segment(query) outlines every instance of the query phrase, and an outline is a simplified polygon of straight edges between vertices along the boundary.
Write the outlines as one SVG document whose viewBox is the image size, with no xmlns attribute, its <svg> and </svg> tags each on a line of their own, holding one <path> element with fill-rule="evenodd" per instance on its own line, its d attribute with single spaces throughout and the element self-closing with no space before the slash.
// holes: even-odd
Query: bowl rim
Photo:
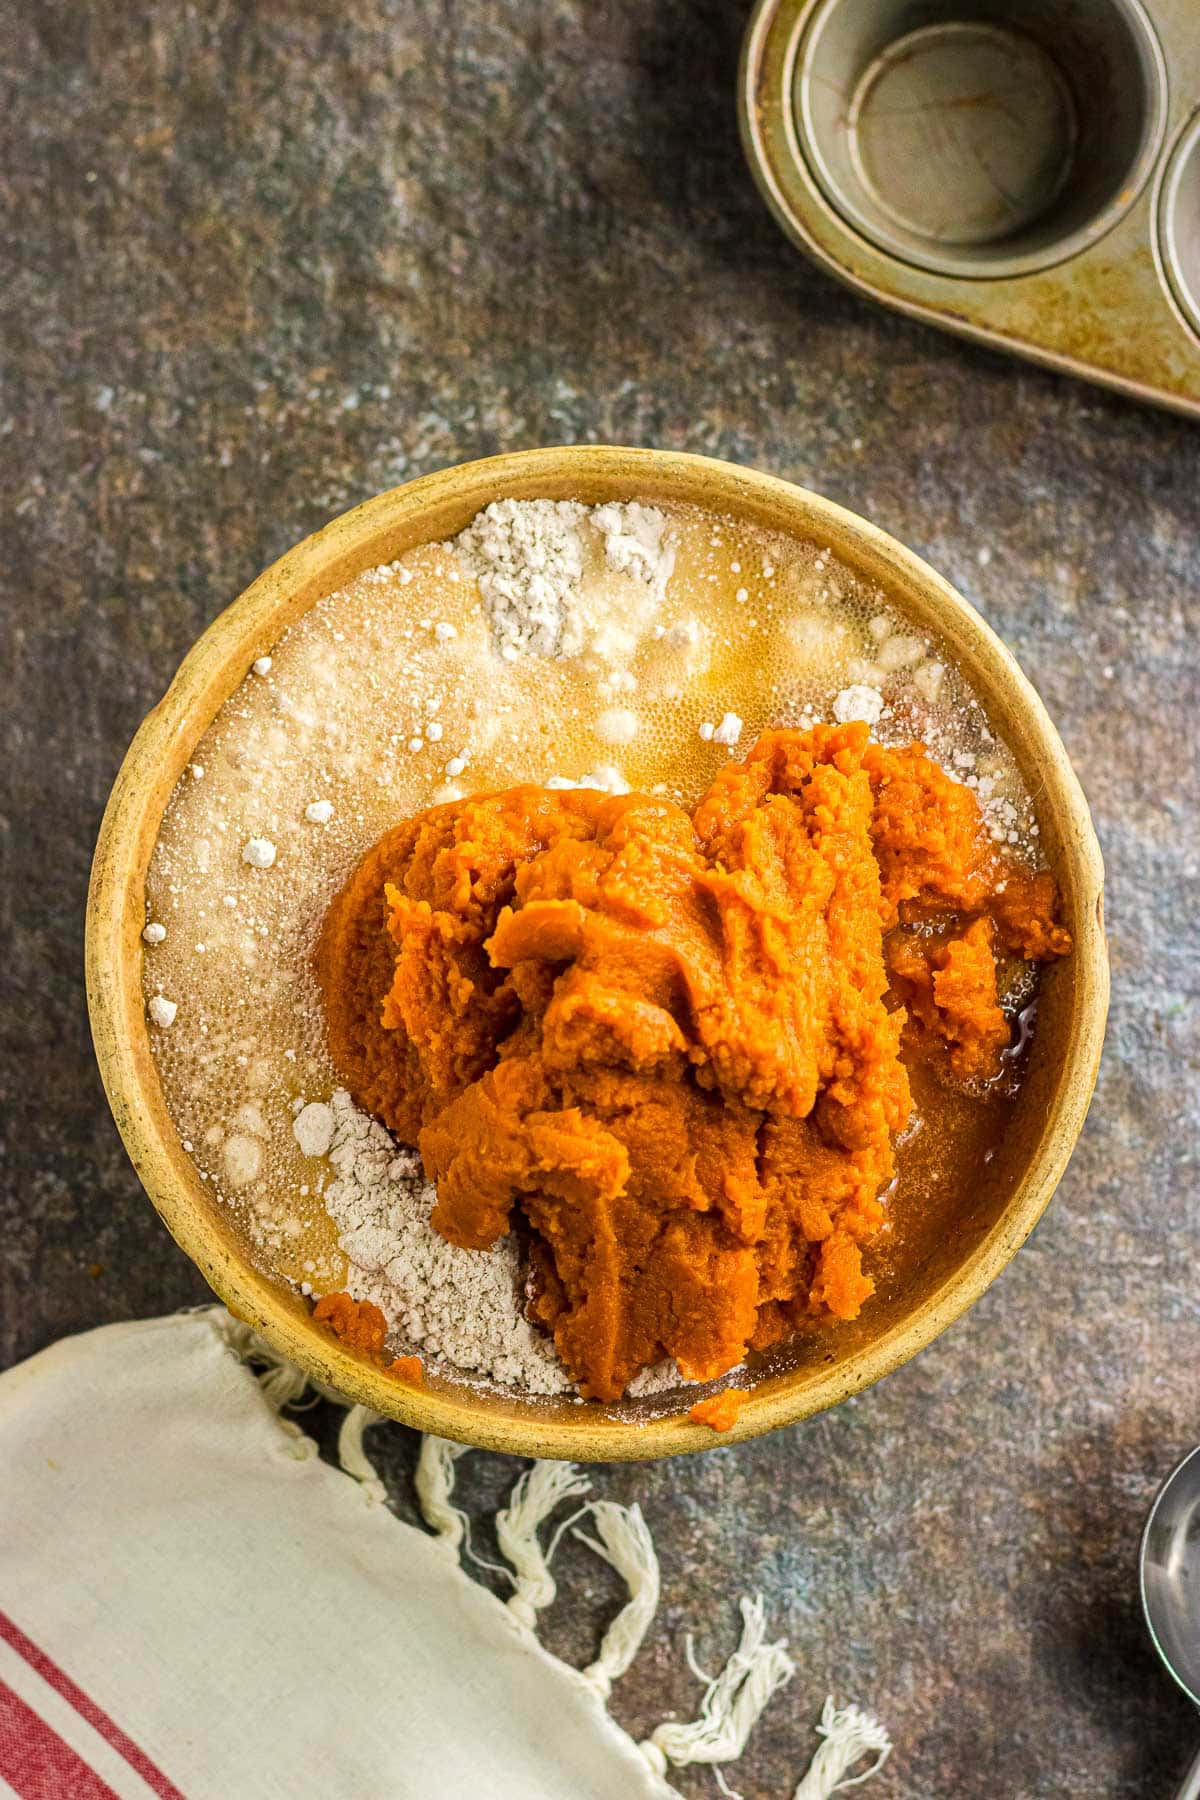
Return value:
<svg viewBox="0 0 1200 1800">
<path fill-rule="evenodd" d="M 980 1297 L 1032 1231 L 1058 1184 L 1085 1119 L 1099 1064 L 1108 1002 L 1108 967 L 1103 928 L 1103 866 L 1086 799 L 1060 739 L 1036 692 L 996 633 L 943 577 L 889 534 L 833 501 L 772 475 L 692 453 L 602 445 L 568 445 L 485 457 L 425 475 L 369 499 L 310 535 L 272 564 L 212 621 L 184 657 L 164 696 L 143 721 L 122 761 L 101 823 L 88 894 L 85 943 L 86 986 L 94 1044 L 107 1099 L 135 1170 L 166 1227 L 225 1305 L 313 1378 L 382 1415 L 438 1436 L 512 1454 L 586 1461 L 645 1460 L 732 1444 L 812 1415 L 862 1390 L 917 1354 Z M 168 796 L 221 703 L 292 620 L 360 569 L 389 558 L 362 553 L 385 532 L 414 546 L 446 534 L 419 526 L 457 512 L 464 524 L 489 498 L 571 491 L 621 498 L 687 498 L 718 510 L 783 509 L 798 533 L 826 537 L 838 558 L 873 570 L 934 607 L 942 633 L 967 648 L 995 684 L 982 698 L 1014 701 L 1041 779 L 1039 798 L 1059 823 L 1061 862 L 1081 900 L 1075 914 L 1073 999 L 1056 1098 L 1030 1165 L 981 1241 L 914 1311 L 838 1363 L 781 1376 L 749 1394 L 731 1431 L 719 1435 L 678 1415 L 629 1424 L 581 1404 L 574 1419 L 543 1414 L 525 1397 L 514 1396 L 515 1416 L 468 1390 L 404 1386 L 310 1324 L 302 1302 L 252 1264 L 231 1239 L 222 1243 L 205 1189 L 167 1114 L 152 1055 L 141 987 L 144 876 Z"/>
</svg>

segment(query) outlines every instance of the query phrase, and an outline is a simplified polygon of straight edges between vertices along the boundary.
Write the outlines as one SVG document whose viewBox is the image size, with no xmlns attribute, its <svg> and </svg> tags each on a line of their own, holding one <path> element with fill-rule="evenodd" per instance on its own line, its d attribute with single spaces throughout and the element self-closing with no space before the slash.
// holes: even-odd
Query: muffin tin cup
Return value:
<svg viewBox="0 0 1200 1800">
<path fill-rule="evenodd" d="M 743 138 L 755 176 L 786 231 L 836 274 L 905 312 L 1200 415 L 1200 158 L 1191 114 L 1200 100 L 1200 42 L 1192 0 L 867 0 L 761 0 L 746 35 L 740 89 Z"/>
<path fill-rule="evenodd" d="M 1188 327 L 1200 337 L 1200 108 L 1183 129 L 1167 163 L 1157 213 L 1159 255 L 1171 292 Z"/>
</svg>

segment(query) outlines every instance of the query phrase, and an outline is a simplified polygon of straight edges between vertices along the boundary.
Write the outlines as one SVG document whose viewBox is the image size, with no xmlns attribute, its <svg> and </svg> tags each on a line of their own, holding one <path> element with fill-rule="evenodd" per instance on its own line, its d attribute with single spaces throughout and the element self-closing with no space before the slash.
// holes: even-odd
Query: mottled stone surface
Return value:
<svg viewBox="0 0 1200 1800">
<path fill-rule="evenodd" d="M 636 1731 L 696 1700 L 679 1641 L 691 1629 L 706 1664 L 731 1646 L 739 1592 L 762 1589 L 801 1666 L 736 1774 L 746 1800 L 789 1794 L 825 1691 L 876 1705 L 898 1740 L 879 1797 L 1164 1795 L 1200 1729 L 1147 1650 L 1133 1593 L 1137 1532 L 1158 1475 L 1200 1434 L 1197 1276 L 1197 598 L 1200 558 L 1200 438 L 1195 427 L 912 326 L 839 290 L 787 247 L 758 201 L 739 154 L 732 99 L 742 0 L 121 0 L 3 0 L 0 10 L 2 262 L 5 695 L 0 1352 L 11 1361 L 67 1332 L 200 1299 L 202 1286 L 145 1203 L 109 1120 L 90 1055 L 79 965 L 86 871 L 104 796 L 131 733 L 198 629 L 269 560 L 331 514 L 406 476 L 501 448 L 590 439 L 706 450 L 802 480 L 864 512 L 927 555 L 981 606 L 1039 683 L 1091 796 L 1108 858 L 1115 991 L 1111 1035 L 1093 1115 L 1060 1194 L 1032 1242 L 979 1306 L 915 1363 L 837 1413 L 749 1446 L 666 1467 L 599 1470 L 598 1490 L 642 1502 L 664 1555 L 665 1603 L 658 1635 L 613 1702 Z M 548 1641 L 584 1659 L 615 1590 L 603 1568 L 570 1547 Z M 512 1477 L 512 1464 L 468 1457 L 463 1488 L 481 1511 Z M 397 1429 L 378 1435 L 403 1508 L 412 1441 Z M 679 1777 L 686 1795 L 715 1793 L 704 1772 Z"/>
</svg>

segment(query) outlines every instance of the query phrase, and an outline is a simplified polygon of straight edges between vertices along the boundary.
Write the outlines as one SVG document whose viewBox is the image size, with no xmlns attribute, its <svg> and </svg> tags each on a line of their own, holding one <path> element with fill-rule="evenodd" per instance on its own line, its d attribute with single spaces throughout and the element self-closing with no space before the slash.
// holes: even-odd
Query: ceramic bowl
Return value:
<svg viewBox="0 0 1200 1800">
<path fill-rule="evenodd" d="M 284 555 L 215 620 L 186 657 L 165 696 L 141 726 L 119 772 L 102 824 L 89 895 L 86 957 L 89 1004 L 98 1059 L 113 1112 L 134 1166 L 169 1230 L 227 1306 L 309 1374 L 380 1413 L 445 1437 L 517 1454 L 590 1460 L 654 1458 L 737 1441 L 794 1422 L 843 1400 L 915 1355 L 980 1296 L 1026 1239 L 1052 1195 L 1085 1119 L 1101 1049 L 1109 986 L 1102 920 L 1102 864 L 1086 802 L 1062 744 L 1034 689 L 982 618 L 928 565 L 868 522 L 817 495 L 764 474 L 696 456 L 589 445 L 493 457 L 424 477 L 361 504 Z M 489 501 L 500 496 L 690 502 L 826 544 L 957 663 L 1015 756 L 1035 802 L 1042 843 L 1060 887 L 1075 953 L 1044 972 L 1031 1064 L 1004 1142 L 947 1224 L 873 1299 L 857 1322 L 809 1335 L 769 1357 L 732 1431 L 720 1437 L 676 1414 L 615 1419 L 599 1405 L 494 1396 L 432 1377 L 420 1391 L 401 1385 L 313 1324 L 305 1300 L 256 1264 L 234 1221 L 214 1202 L 172 1126 L 151 1052 L 142 993 L 144 882 L 165 806 L 198 741 L 248 668 L 305 610 L 361 572 L 420 544 L 453 536 Z"/>
</svg>

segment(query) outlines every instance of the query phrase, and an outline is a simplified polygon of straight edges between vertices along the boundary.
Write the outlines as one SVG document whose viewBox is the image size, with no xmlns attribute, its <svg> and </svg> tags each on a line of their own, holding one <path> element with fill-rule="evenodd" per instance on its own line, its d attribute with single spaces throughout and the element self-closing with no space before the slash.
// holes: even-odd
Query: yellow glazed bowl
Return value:
<svg viewBox="0 0 1200 1800">
<path fill-rule="evenodd" d="M 916 1354 L 982 1294 L 1028 1236 L 1056 1188 L 1085 1117 L 1099 1062 L 1107 1005 L 1108 975 L 1102 920 L 1102 864 L 1086 802 L 1062 744 L 1037 695 L 1003 645 L 973 609 L 924 562 L 866 521 L 814 494 L 763 474 L 697 456 L 589 445 L 493 457 L 421 478 L 366 502 L 307 539 L 262 574 L 204 633 L 137 734 L 119 773 L 103 819 L 90 886 L 86 951 L 88 997 L 96 1051 L 112 1110 L 135 1168 L 168 1228 L 227 1306 L 312 1376 L 385 1415 L 448 1438 L 523 1455 L 598 1460 L 653 1458 L 731 1443 L 806 1417 L 860 1390 Z M 951 1220 L 873 1299 L 857 1322 L 810 1335 L 771 1354 L 731 1432 L 720 1438 L 680 1415 L 614 1418 L 598 1404 L 489 1395 L 432 1376 L 420 1391 L 400 1384 L 312 1323 L 304 1300 L 256 1263 L 235 1222 L 215 1203 L 171 1125 L 150 1047 L 143 1005 L 141 932 L 147 867 L 167 802 L 198 741 L 252 662 L 310 607 L 365 569 L 390 561 L 414 546 L 454 536 L 488 502 L 501 496 L 690 502 L 827 545 L 957 663 L 1018 762 L 1035 802 L 1042 844 L 1060 887 L 1075 953 L 1044 972 L 1032 1060 L 1003 1143 Z"/>
</svg>

